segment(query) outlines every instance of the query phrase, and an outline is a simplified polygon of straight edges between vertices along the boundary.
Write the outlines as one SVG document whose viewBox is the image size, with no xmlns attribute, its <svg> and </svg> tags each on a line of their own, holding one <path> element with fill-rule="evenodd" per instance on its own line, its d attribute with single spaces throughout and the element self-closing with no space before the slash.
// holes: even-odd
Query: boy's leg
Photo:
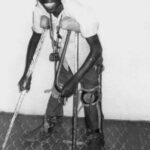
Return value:
<svg viewBox="0 0 150 150">
<path fill-rule="evenodd" d="M 60 122 L 63 115 L 63 105 L 59 100 L 58 102 L 58 98 L 55 97 L 53 93 L 52 93 L 49 99 L 48 104 L 46 110 L 45 117 L 44 115 L 43 123 L 35 129 L 31 131 L 24 135 L 24 139 L 27 141 L 33 142 L 35 141 L 42 140 L 48 137 L 53 130 L 55 126 L 56 123 Z M 60 72 L 59 83 L 62 85 L 64 85 L 67 80 L 72 76 L 71 70 L 67 71 L 64 67 L 62 67 Z"/>
<path fill-rule="evenodd" d="M 55 95 L 52 91 L 52 93 L 49 99 L 45 115 L 45 117 L 48 121 L 54 118 L 56 118 L 56 122 L 58 117 L 59 118 L 63 117 L 63 99 L 59 100 L 58 101 L 57 95 Z M 60 86 L 62 86 L 72 77 L 72 73 L 70 69 L 68 71 L 63 67 L 62 66 L 60 73 L 59 82 Z"/>
<path fill-rule="evenodd" d="M 101 105 L 101 86 L 100 82 L 101 78 L 100 79 L 101 72 L 99 69 L 100 65 L 96 65 L 88 71 L 84 77 L 81 82 L 83 90 L 81 98 L 82 98 L 82 101 L 85 107 L 84 108 L 85 114 L 85 118 L 87 129 L 87 141 L 88 149 L 93 150 L 101 150 L 104 145 L 104 138 L 102 125 L 103 117 Z"/>
</svg>

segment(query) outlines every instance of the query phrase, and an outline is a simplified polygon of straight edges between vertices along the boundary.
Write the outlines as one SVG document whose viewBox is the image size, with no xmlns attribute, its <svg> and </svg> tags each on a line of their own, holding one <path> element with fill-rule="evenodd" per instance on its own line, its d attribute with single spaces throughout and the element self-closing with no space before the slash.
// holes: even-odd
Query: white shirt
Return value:
<svg viewBox="0 0 150 150">
<path fill-rule="evenodd" d="M 79 35 L 79 43 L 77 43 L 77 33 L 73 32 L 72 31 L 71 35 L 67 49 L 66 55 L 66 59 L 73 73 L 75 73 L 77 70 L 77 44 L 79 44 L 79 68 L 83 64 L 89 53 L 90 49 L 89 45 L 86 40 L 85 38 L 87 38 L 97 34 L 99 25 L 98 23 L 88 8 L 82 6 L 74 1 L 71 1 L 67 3 L 62 4 L 64 5 L 64 9 L 57 19 L 53 15 L 53 24 L 54 34 L 54 38 L 56 38 L 56 28 L 59 24 L 60 20 L 60 18 L 67 17 L 65 16 L 70 17 L 76 20 L 80 26 L 80 31 L 81 33 Z M 43 7 L 38 1 L 37 4 L 35 7 L 33 14 L 33 28 L 32 26 L 33 31 L 38 32 L 36 33 L 41 33 L 44 31 L 43 30 L 40 26 L 40 22 L 41 16 L 45 15 L 45 16 L 49 17 L 49 15 Z M 67 31 L 63 29 L 60 30 L 60 34 L 62 37 L 62 39 L 60 44 L 62 50 L 64 44 Z"/>
</svg>

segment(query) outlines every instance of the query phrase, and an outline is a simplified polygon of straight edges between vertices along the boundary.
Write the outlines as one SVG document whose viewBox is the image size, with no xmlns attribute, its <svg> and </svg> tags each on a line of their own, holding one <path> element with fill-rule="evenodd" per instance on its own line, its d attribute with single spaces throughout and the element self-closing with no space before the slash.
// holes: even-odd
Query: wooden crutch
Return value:
<svg viewBox="0 0 150 150">
<path fill-rule="evenodd" d="M 17 116 L 19 112 L 21 106 L 25 96 L 27 92 L 27 90 L 23 90 L 20 94 L 17 104 L 15 108 L 14 113 L 12 118 L 8 129 L 6 135 L 2 146 L 2 150 L 5 150 L 6 145 L 8 140 L 13 127 Z M 39 57 L 39 55 L 41 51 L 43 43 L 47 33 L 47 29 L 44 29 L 43 33 L 42 34 L 39 42 L 35 51 L 35 53 L 32 60 L 28 70 L 27 73 L 27 77 L 26 81 L 27 83 L 29 78 L 32 74 L 36 64 Z"/>
<path fill-rule="evenodd" d="M 73 132 L 72 141 L 72 150 L 76 150 L 77 143 L 80 144 L 82 143 L 77 142 L 77 112 L 79 97 L 79 93 L 78 88 L 79 90 L 79 83 L 78 86 L 73 96 L 73 127 L 72 134 Z M 62 22 L 61 27 L 70 31 L 72 31 L 76 33 L 77 35 L 77 61 L 76 59 L 77 63 L 77 67 L 76 71 L 78 71 L 79 67 L 79 39 L 80 25 L 73 19 L 69 17 L 65 17 L 67 18 L 63 18 L 63 22 L 62 20 L 63 24 Z M 69 140 L 68 142 L 70 142 Z M 65 142 L 66 144 L 66 141 Z"/>
</svg>

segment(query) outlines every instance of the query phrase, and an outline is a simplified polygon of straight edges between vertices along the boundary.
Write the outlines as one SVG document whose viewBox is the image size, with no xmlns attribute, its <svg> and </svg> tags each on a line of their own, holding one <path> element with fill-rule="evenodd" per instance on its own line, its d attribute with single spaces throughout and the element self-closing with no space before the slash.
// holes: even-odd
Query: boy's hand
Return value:
<svg viewBox="0 0 150 150">
<path fill-rule="evenodd" d="M 18 84 L 19 88 L 19 90 L 20 92 L 24 90 L 30 91 L 28 90 L 30 90 L 31 81 L 32 77 L 31 76 L 28 78 L 24 75 L 23 75 Z"/>
</svg>

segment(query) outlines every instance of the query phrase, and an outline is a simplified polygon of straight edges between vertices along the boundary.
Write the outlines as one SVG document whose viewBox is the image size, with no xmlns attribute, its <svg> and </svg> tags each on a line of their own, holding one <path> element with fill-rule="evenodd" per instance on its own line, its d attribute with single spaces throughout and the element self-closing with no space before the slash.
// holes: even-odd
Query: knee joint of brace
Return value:
<svg viewBox="0 0 150 150">
<path fill-rule="evenodd" d="M 98 90 L 90 91 L 83 90 L 82 93 L 81 97 L 82 103 L 88 106 L 93 105 L 95 105 L 99 98 Z"/>
</svg>

